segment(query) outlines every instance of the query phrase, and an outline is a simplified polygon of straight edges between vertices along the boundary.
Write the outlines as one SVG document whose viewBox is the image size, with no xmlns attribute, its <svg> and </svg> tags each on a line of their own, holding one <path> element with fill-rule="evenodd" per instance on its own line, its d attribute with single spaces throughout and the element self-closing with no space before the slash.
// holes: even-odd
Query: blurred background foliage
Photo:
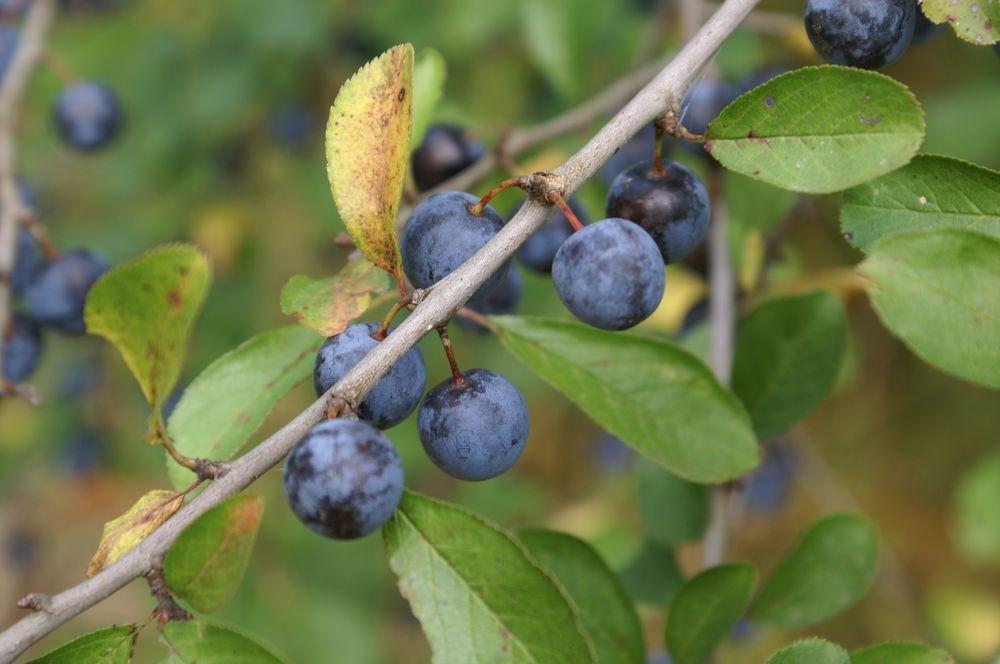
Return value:
<svg viewBox="0 0 1000 664">
<path fill-rule="evenodd" d="M 181 240 L 199 243 L 211 256 L 216 278 L 194 335 L 184 377 L 189 381 L 215 357 L 260 331 L 290 323 L 277 306 L 280 289 L 291 275 L 330 276 L 347 257 L 332 241 L 342 231 L 324 173 L 322 126 L 338 87 L 359 65 L 397 42 L 438 49 L 447 61 L 448 79 L 435 119 L 468 126 L 489 143 L 505 128 L 547 119 L 596 93 L 633 67 L 654 38 L 656 54 L 677 48 L 682 35 L 655 2 L 439 0 L 433 2 L 318 0 L 112 0 L 66 3 L 50 47 L 78 76 L 107 82 L 123 99 L 128 123 L 115 145 L 99 154 L 81 155 L 62 148 L 51 125 L 50 104 L 62 83 L 52 69 L 41 69 L 34 78 L 19 130 L 21 176 L 36 193 L 40 217 L 60 247 L 85 246 L 117 262 L 159 243 Z M 835 393 L 799 426 L 765 446 L 766 464 L 748 481 L 749 495 L 729 556 L 770 570 L 808 523 L 826 512 L 850 508 L 871 517 L 884 540 L 876 586 L 860 606 L 812 631 L 852 647 L 885 639 L 924 638 L 971 662 L 988 662 L 1000 648 L 1000 546 L 978 529 L 1000 506 L 997 454 L 1000 426 L 997 395 L 946 376 L 918 360 L 882 328 L 849 270 L 860 258 L 839 236 L 837 196 L 799 199 L 791 208 L 785 240 L 767 279 L 769 293 L 832 288 L 849 311 L 849 348 Z M 80 581 L 103 525 L 149 488 L 167 487 L 162 452 L 142 444 L 147 407 L 112 346 L 96 338 L 68 339 L 51 336 L 36 380 L 46 404 L 39 408 L 5 401 L 0 413 L 0 624 L 19 618 L 13 601 L 30 590 L 54 591 Z M 647 543 L 636 501 L 634 456 L 508 355 L 489 337 L 458 329 L 453 335 L 461 364 L 500 369 L 527 394 L 533 421 L 526 455 L 511 473 L 484 484 L 457 483 L 434 469 L 421 450 L 412 418 L 391 431 L 411 487 L 458 502 L 509 526 L 543 525 L 578 534 L 597 546 L 639 599 L 651 651 L 662 649 L 663 610 L 656 606 L 698 562 L 697 543 Z M 430 651 L 387 569 L 379 536 L 344 544 L 317 538 L 292 518 L 281 493 L 278 470 L 254 485 L 268 505 L 250 570 L 236 599 L 215 618 L 240 627 L 299 662 L 426 661 Z M 909 86 L 925 106 L 928 132 L 924 149 L 1000 167 L 1000 58 L 944 33 L 910 51 L 885 72 Z M 799 22 L 802 2 L 764 2 L 769 11 L 789 12 L 791 28 L 775 34 L 737 33 L 718 56 L 715 74 L 734 82 L 761 70 L 816 63 Z M 43 641 L 36 655 L 93 628 L 143 619 L 152 606 L 144 583 L 137 582 Z M 705 292 L 696 266 L 671 268 L 664 307 L 644 327 L 671 336 Z M 796 635 L 743 625 L 720 653 L 720 662 L 754 662 Z M 565 316 L 548 280 L 525 272 L 524 313 Z M 558 164 L 593 132 L 567 137 L 517 161 L 524 171 Z M 254 439 L 259 440 L 312 401 L 311 385 L 302 385 L 281 403 Z M 423 341 L 431 385 L 446 377 L 446 365 L 435 338 Z M 580 194 L 594 219 L 600 217 L 607 183 L 596 177 Z M 150 629 L 143 636 L 139 662 L 161 657 Z M 751 187 L 749 195 L 770 202 L 773 190 Z M 496 203 L 503 214 L 517 201 L 507 192 Z M 706 172 L 705 161 L 681 151 L 678 156 Z"/>
</svg>

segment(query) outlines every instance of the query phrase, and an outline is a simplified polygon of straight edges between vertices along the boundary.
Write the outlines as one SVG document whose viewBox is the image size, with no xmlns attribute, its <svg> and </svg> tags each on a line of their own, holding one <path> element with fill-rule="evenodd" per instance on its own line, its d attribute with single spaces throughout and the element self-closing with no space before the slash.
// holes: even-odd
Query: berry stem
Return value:
<svg viewBox="0 0 1000 664">
<path fill-rule="evenodd" d="M 406 295 L 393 304 L 383 319 L 379 330 L 370 336 L 377 341 L 381 341 L 385 339 L 388 333 L 388 329 L 391 325 L 396 315 L 404 308 L 412 303 L 412 296 Z"/>
<path fill-rule="evenodd" d="M 74 84 L 79 78 L 66 60 L 51 50 L 46 50 L 44 56 L 44 62 L 57 76 L 64 87 Z"/>
<path fill-rule="evenodd" d="M 448 331 L 447 323 L 436 328 L 439 335 L 455 381 L 457 385 L 464 387 L 467 382 L 461 373 L 456 360 Z"/>
<path fill-rule="evenodd" d="M 483 196 L 478 203 L 469 206 L 469 211 L 476 216 L 482 216 L 486 205 L 499 193 L 511 187 L 517 186 L 523 189 L 527 186 L 527 179 L 523 176 L 516 176 L 503 181 L 496 185 Z"/>
<path fill-rule="evenodd" d="M 498 333 L 498 329 L 488 317 L 468 307 L 461 307 L 456 313 L 460 316 L 469 320 L 489 330 L 494 333 Z"/>
<path fill-rule="evenodd" d="M 579 231 L 583 229 L 583 225 L 579 220 L 562 195 L 558 191 L 552 190 L 546 194 L 547 200 L 558 207 L 562 212 L 574 230 Z"/>
<path fill-rule="evenodd" d="M 228 471 L 228 464 L 224 462 L 218 462 L 202 458 L 194 458 L 184 455 L 175 448 L 163 422 L 162 414 L 157 413 L 152 424 L 151 437 L 159 441 L 174 461 L 183 467 L 188 469 L 195 473 L 199 482 L 209 479 L 219 479 Z"/>
<path fill-rule="evenodd" d="M 665 173 L 662 156 L 663 150 L 663 142 L 666 131 L 663 125 L 658 121 L 654 123 L 654 145 L 653 168 L 653 173 L 657 176 L 663 176 Z"/>
<path fill-rule="evenodd" d="M 163 571 L 161 566 L 155 566 L 146 576 L 151 593 L 156 600 L 158 609 L 158 622 L 161 626 L 170 621 L 185 621 L 190 620 L 192 616 L 185 610 L 177 604 L 166 583 Z"/>
<path fill-rule="evenodd" d="M 56 261 L 60 256 L 60 252 L 56 246 L 52 243 L 45 228 L 34 214 L 27 211 L 21 221 L 38 243 L 44 253 L 49 261 Z"/>
</svg>

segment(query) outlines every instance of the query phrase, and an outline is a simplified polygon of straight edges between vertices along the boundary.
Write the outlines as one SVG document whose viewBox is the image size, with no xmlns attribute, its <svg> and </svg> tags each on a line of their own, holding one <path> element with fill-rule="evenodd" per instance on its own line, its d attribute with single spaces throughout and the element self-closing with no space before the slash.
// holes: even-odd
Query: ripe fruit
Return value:
<svg viewBox="0 0 1000 664">
<path fill-rule="evenodd" d="M 815 49 L 827 62 L 867 69 L 878 69 L 898 59 L 910 44 L 915 26 L 917 8 L 915 0 L 808 0 L 804 15 L 806 32 Z"/>
<path fill-rule="evenodd" d="M 406 223 L 401 242 L 401 248 L 404 271 L 410 282 L 417 288 L 427 288 L 454 271 L 484 245 L 502 228 L 504 221 L 492 207 L 485 205 L 482 216 L 475 216 L 468 207 L 478 203 L 478 198 L 463 192 L 451 191 L 433 195 L 423 201 L 416 207 Z M 479 300 L 499 285 L 507 271 L 505 266 L 492 275 L 473 295 L 472 300 Z"/>
<path fill-rule="evenodd" d="M 388 439 L 370 424 L 357 420 L 334 419 L 314 426 L 288 455 L 283 473 L 286 498 L 293 512 L 310 530 L 335 539 L 355 539 L 368 534 L 381 526 L 392 516 L 402 495 L 404 475 L 398 454 Z"/>
<path fill-rule="evenodd" d="M 23 316 L 15 314 L 11 321 L 10 327 L 6 335 L 3 351 L 3 378 L 10 383 L 19 383 L 28 379 L 34 372 L 41 357 L 42 345 L 41 331 L 36 324 Z"/>
<path fill-rule="evenodd" d="M 648 124 L 641 129 L 620 148 L 600 169 L 599 176 L 606 184 L 610 184 L 621 171 L 638 162 L 648 158 L 653 154 L 655 137 L 655 130 L 652 124 Z"/>
<path fill-rule="evenodd" d="M 85 331 L 83 316 L 86 296 L 91 286 L 108 268 L 107 264 L 86 249 L 75 249 L 64 253 L 56 260 L 45 265 L 24 290 L 27 311 L 30 317 L 38 322 L 51 326 L 69 335 L 82 335 Z"/>
<path fill-rule="evenodd" d="M 69 146 L 82 151 L 91 151 L 99 149 L 109 143 L 118 133 L 122 124 L 123 116 L 119 101 L 112 91 L 104 85 L 91 81 L 81 81 L 72 84 L 63 89 L 56 99 L 54 106 L 54 116 L 57 128 L 62 138 Z"/>
<path fill-rule="evenodd" d="M 405 419 L 418 405 L 426 385 L 426 373 L 423 355 L 419 348 L 413 347 L 384 375 L 376 386 L 362 401 L 358 408 L 358 417 L 381 429 L 390 428 Z M 317 396 L 322 395 L 366 355 L 380 343 L 370 336 L 379 331 L 380 325 L 373 323 L 351 324 L 344 332 L 326 340 L 317 353 L 314 371 L 314 385 Z"/>
<path fill-rule="evenodd" d="M 418 412 L 418 426 L 420 439 L 427 454 L 438 467 L 448 474 L 459 479 L 474 481 L 487 479 L 500 475 L 512 466 L 524 450 L 529 428 L 529 418 L 526 404 L 519 390 L 502 375 L 483 369 L 473 369 L 462 374 L 466 384 L 462 385 L 450 378 L 429 391 Z"/>
<path fill-rule="evenodd" d="M 536 272 L 547 274 L 551 272 L 553 259 L 557 250 L 568 237 L 573 233 L 573 229 L 566 217 L 561 211 L 556 210 L 554 214 L 533 234 L 528 239 L 517 251 L 517 258 L 525 265 Z M 568 204 L 581 223 L 585 224 L 589 223 L 589 218 L 585 209 L 580 201 L 574 197 L 569 199 Z M 520 208 L 519 206 L 510 213 L 512 218 Z"/>
<path fill-rule="evenodd" d="M 502 282 L 486 297 L 482 300 L 468 304 L 469 308 L 484 315 L 502 315 L 515 313 L 523 295 L 523 283 L 521 275 L 515 266 L 511 266 Z M 483 326 L 467 318 L 458 315 L 453 319 L 464 328 L 476 331 L 486 331 Z"/>
<path fill-rule="evenodd" d="M 18 227 L 14 269 L 11 278 L 11 287 L 15 293 L 21 293 L 28 286 L 43 263 L 40 248 L 37 241 L 30 231 L 23 227 Z"/>
<path fill-rule="evenodd" d="M 464 129 L 449 125 L 432 125 L 427 130 L 421 143 L 411 154 L 412 171 L 417 188 L 422 191 L 430 189 L 442 183 L 482 158 L 485 152 L 484 146 L 477 141 L 470 139 Z"/>
<path fill-rule="evenodd" d="M 555 288 L 564 304 L 573 314 L 590 325 L 607 330 L 622 330 L 634 326 L 649 316 L 661 302 L 665 284 L 664 264 L 656 244 L 649 235 L 635 224 L 624 219 L 610 218 L 592 224 L 573 234 L 557 252 L 553 265 L 552 277 Z"/>
<path fill-rule="evenodd" d="M 666 264 L 680 261 L 694 250 L 704 237 L 709 221 L 709 198 L 704 184 L 686 165 L 664 159 L 662 173 L 655 172 L 652 161 L 641 162 L 622 172 L 614 181 L 609 191 L 606 208 L 609 217 L 617 217 L 633 221 L 647 231 L 655 241 Z"/>
</svg>

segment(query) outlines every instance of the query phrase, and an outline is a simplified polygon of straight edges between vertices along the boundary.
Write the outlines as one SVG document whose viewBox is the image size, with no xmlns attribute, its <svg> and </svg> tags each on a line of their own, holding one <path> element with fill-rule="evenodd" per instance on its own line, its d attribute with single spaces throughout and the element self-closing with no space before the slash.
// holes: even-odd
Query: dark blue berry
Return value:
<svg viewBox="0 0 1000 664">
<path fill-rule="evenodd" d="M 827 62 L 867 69 L 878 69 L 898 59 L 910 44 L 914 31 L 917 9 L 916 0 L 808 0 L 804 15 L 806 32 L 815 49 Z"/>
<path fill-rule="evenodd" d="M 3 378 L 10 383 L 19 383 L 28 379 L 34 372 L 41 357 L 42 347 L 42 339 L 40 330 L 36 324 L 23 316 L 15 314 L 12 319 L 8 330 L 5 336 L 5 343 L 3 349 Z"/>
<path fill-rule="evenodd" d="M 708 227 L 710 210 L 708 193 L 702 181 L 686 165 L 664 159 L 662 173 L 657 173 L 651 161 L 639 163 L 619 174 L 609 191 L 606 208 L 608 216 L 622 218 L 635 222 L 652 236 L 660 250 L 664 261 L 671 264 L 688 256 L 701 242 Z"/>
<path fill-rule="evenodd" d="M 654 151 L 655 143 L 655 130 L 652 124 L 645 126 L 624 144 L 600 169 L 599 176 L 606 184 L 611 184 L 620 172 L 636 163 L 650 158 Z"/>
<path fill-rule="evenodd" d="M 11 279 L 11 286 L 15 293 L 22 293 L 28 286 L 44 263 L 39 244 L 30 231 L 22 226 L 18 228 L 14 270 Z"/>
<path fill-rule="evenodd" d="M 483 480 L 498 476 L 513 466 L 523 451 L 527 440 L 529 421 L 526 403 L 519 390 L 502 375 L 483 369 L 474 369 L 463 373 L 464 385 L 450 378 L 429 391 L 418 413 L 419 435 L 424 449 L 433 462 L 446 473 L 458 479 L 473 481 Z"/>
<path fill-rule="evenodd" d="M 434 188 L 479 160 L 485 153 L 485 148 L 481 143 L 470 138 L 465 130 L 459 127 L 448 125 L 431 125 L 427 130 L 420 144 L 411 154 L 412 171 L 417 188 L 422 191 Z"/>
<path fill-rule="evenodd" d="M 573 228 L 564 214 L 557 209 L 554 214 L 534 233 L 527 240 L 517 251 L 517 257 L 524 265 L 537 272 L 547 274 L 551 272 L 552 262 L 556 252 L 562 244 L 573 232 Z M 589 218 L 585 209 L 580 201 L 574 197 L 568 201 L 569 206 L 583 225 L 589 223 Z M 511 212 L 511 218 L 520 209 L 520 205 Z"/>
<path fill-rule="evenodd" d="M 418 405 L 426 385 L 426 374 L 423 356 L 419 348 L 413 347 L 382 377 L 377 385 L 362 401 L 358 408 L 358 417 L 381 429 L 390 428 L 405 419 Z M 326 340 L 317 354 L 314 372 L 314 386 L 317 396 L 322 395 L 339 380 L 366 355 L 380 343 L 371 337 L 381 326 L 373 323 L 352 324 L 343 332 Z"/>
<path fill-rule="evenodd" d="M 57 259 L 44 266 L 26 288 L 24 292 L 28 315 L 35 320 L 70 335 L 79 335 L 85 333 L 83 314 L 87 294 L 91 286 L 108 268 L 107 264 L 87 250 L 75 249 L 64 253 Z"/>
<path fill-rule="evenodd" d="M 772 514 L 781 508 L 791 488 L 796 463 L 792 450 L 786 443 L 776 443 L 769 446 L 762 462 L 745 480 L 745 491 L 747 506 L 752 510 Z"/>
<path fill-rule="evenodd" d="M 269 128 L 272 135 L 278 142 L 292 149 L 301 149 L 308 145 L 315 134 L 318 125 L 316 117 L 308 107 L 299 104 L 287 103 L 276 108 L 269 121 Z"/>
<path fill-rule="evenodd" d="M 63 89 L 56 99 L 54 107 L 54 116 L 57 128 L 62 138 L 69 146 L 82 151 L 94 151 L 107 145 L 119 132 L 123 119 L 121 105 L 112 91 L 104 85 L 90 81 L 81 81 L 72 84 Z"/>
<path fill-rule="evenodd" d="M 404 474 L 398 454 L 388 439 L 370 424 L 357 420 L 336 419 L 319 424 L 311 429 L 288 455 L 284 469 L 284 489 L 289 506 L 298 518 L 313 531 L 333 539 L 354 539 L 367 535 L 385 523 L 394 513 L 403 492 Z"/>
<path fill-rule="evenodd" d="M 451 191 L 433 195 L 423 201 L 416 207 L 406 223 L 401 242 L 401 249 L 404 271 L 410 282 L 417 288 L 426 288 L 436 283 L 460 266 L 490 240 L 502 228 L 504 221 L 492 207 L 485 205 L 482 216 L 475 216 L 468 208 L 478 203 L 478 199 L 467 193 Z M 505 265 L 490 277 L 472 296 L 472 300 L 481 299 L 499 285 L 507 271 Z"/>
<path fill-rule="evenodd" d="M 504 315 L 516 313 L 523 294 L 523 281 L 520 273 L 515 266 L 511 266 L 502 282 L 488 296 L 481 300 L 467 305 L 470 309 L 487 316 L 492 315 Z M 454 319 L 461 327 L 476 331 L 487 331 L 484 327 L 474 321 L 457 315 Z"/>
<path fill-rule="evenodd" d="M 665 283 L 664 264 L 657 246 L 648 233 L 635 224 L 624 219 L 610 218 L 592 224 L 573 234 L 558 251 L 554 260 L 552 276 L 555 289 L 566 307 L 581 320 L 595 327 L 610 330 L 622 330 L 634 326 L 652 314 L 662 299 Z"/>
</svg>

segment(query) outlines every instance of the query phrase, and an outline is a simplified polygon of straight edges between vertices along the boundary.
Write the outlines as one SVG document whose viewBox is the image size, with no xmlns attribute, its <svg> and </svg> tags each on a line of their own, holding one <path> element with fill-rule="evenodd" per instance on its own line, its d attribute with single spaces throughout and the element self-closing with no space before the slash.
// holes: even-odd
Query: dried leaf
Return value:
<svg viewBox="0 0 1000 664">
<path fill-rule="evenodd" d="M 151 534 L 177 511 L 183 503 L 184 494 L 167 490 L 154 490 L 145 494 L 124 514 L 105 524 L 98 548 L 87 568 L 87 576 L 93 576 L 115 562 Z"/>
<path fill-rule="evenodd" d="M 281 291 L 281 307 L 284 314 L 294 317 L 299 323 L 328 337 L 341 333 L 350 322 L 362 314 L 371 306 L 374 297 L 391 290 L 391 284 L 383 274 L 366 261 L 359 260 L 348 263 L 336 276 L 319 280 L 300 275 L 292 277 Z"/>
</svg>

